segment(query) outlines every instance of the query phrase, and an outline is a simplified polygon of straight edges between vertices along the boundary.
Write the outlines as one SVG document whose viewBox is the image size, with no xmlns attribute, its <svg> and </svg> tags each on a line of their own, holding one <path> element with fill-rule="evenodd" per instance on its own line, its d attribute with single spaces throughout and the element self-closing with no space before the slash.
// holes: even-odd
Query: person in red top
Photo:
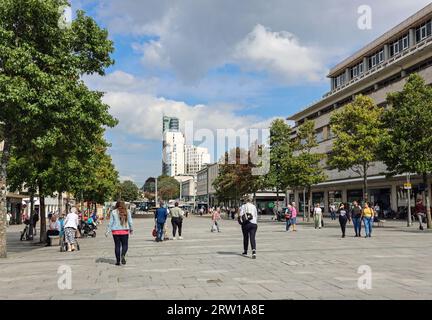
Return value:
<svg viewBox="0 0 432 320">
<path fill-rule="evenodd" d="M 426 209 L 424 205 L 423 204 L 421 199 L 418 199 L 415 208 L 415 214 L 416 214 L 419 221 L 419 229 L 422 230 L 423 230 L 423 226 L 422 222 L 423 218 L 425 215 Z"/>
<path fill-rule="evenodd" d="M 221 216 L 220 209 L 219 206 L 217 209 L 213 211 L 212 216 L 213 225 L 211 231 L 213 232 L 215 225 L 217 230 L 219 233 L 220 231 L 219 223 L 217 223 L 221 220 Z"/>
</svg>

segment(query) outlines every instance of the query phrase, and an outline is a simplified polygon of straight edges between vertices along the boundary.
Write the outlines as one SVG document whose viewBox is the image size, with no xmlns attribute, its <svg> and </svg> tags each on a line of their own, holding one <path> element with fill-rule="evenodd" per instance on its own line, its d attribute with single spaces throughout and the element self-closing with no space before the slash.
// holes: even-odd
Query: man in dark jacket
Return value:
<svg viewBox="0 0 432 320">
<path fill-rule="evenodd" d="M 361 223 L 362 209 L 360 205 L 359 205 L 357 201 L 354 201 L 353 203 L 353 207 L 351 208 L 350 215 L 352 219 L 355 231 L 355 237 L 361 237 Z"/>
<path fill-rule="evenodd" d="M 164 207 L 164 205 L 163 201 L 161 201 L 158 209 L 156 210 L 155 215 L 157 234 L 156 242 L 158 242 L 163 241 L 164 235 L 164 225 L 166 222 L 168 214 L 168 210 Z"/>
</svg>

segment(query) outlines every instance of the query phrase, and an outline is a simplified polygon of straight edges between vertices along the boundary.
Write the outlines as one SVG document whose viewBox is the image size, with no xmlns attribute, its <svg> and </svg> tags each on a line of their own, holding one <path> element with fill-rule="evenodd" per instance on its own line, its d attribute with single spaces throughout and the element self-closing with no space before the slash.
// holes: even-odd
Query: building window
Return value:
<svg viewBox="0 0 432 320">
<path fill-rule="evenodd" d="M 319 143 L 323 141 L 324 139 L 323 130 L 321 129 L 317 131 L 316 134 L 316 141 Z"/>
<path fill-rule="evenodd" d="M 340 75 L 334 79 L 335 83 L 335 88 L 342 86 L 345 82 L 345 74 L 342 74 Z"/>
<path fill-rule="evenodd" d="M 402 39 L 403 46 L 403 50 L 404 50 L 408 49 L 409 45 L 409 39 L 408 35 L 406 36 Z"/>
<path fill-rule="evenodd" d="M 430 36 L 432 31 L 431 28 L 432 28 L 431 21 L 429 21 L 416 28 L 416 41 L 419 42 Z"/>
</svg>

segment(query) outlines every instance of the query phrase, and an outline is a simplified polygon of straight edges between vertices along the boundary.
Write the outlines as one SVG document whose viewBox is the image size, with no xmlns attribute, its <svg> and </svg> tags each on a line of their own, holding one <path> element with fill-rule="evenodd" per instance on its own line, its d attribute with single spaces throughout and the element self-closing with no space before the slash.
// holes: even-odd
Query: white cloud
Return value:
<svg viewBox="0 0 432 320">
<path fill-rule="evenodd" d="M 170 65 L 169 57 L 163 47 L 161 41 L 152 40 L 143 44 L 133 44 L 132 47 L 135 51 L 143 54 L 141 61 L 145 67 L 156 68 L 168 68 Z"/>
<path fill-rule="evenodd" d="M 286 81 L 296 83 L 306 81 L 314 82 L 323 80 L 324 76 L 327 71 L 320 56 L 319 50 L 311 47 L 302 46 L 294 35 L 288 32 L 273 32 L 258 23 L 248 36 L 238 44 L 235 50 L 234 57 L 248 69 L 267 72 L 276 75 Z"/>
<path fill-rule="evenodd" d="M 297 1 L 275 0 L 264 1 L 260 0 L 239 1 L 225 0 L 178 1 L 170 0 L 149 0 L 145 1 L 127 0 L 92 0 L 99 7 L 98 14 L 112 33 L 129 34 L 136 36 L 154 36 L 159 39 L 147 48 L 147 56 L 143 56 L 147 67 L 152 63 L 157 66 L 169 62 L 170 69 L 185 83 L 196 83 L 206 76 L 208 71 L 230 62 L 236 46 L 259 24 L 275 31 L 264 33 L 262 38 L 275 43 L 268 54 L 260 50 L 261 46 L 257 39 L 248 43 L 254 47 L 246 52 L 243 63 L 257 61 L 261 70 L 274 74 L 291 75 L 290 79 L 294 77 L 297 70 L 290 61 L 284 61 L 278 52 L 296 52 L 295 48 L 307 48 L 306 62 L 310 60 L 311 53 L 314 62 L 307 73 L 308 77 L 302 80 L 314 81 L 321 76 L 318 64 L 325 62 L 328 67 L 397 24 L 430 2 L 426 0 L 382 0 L 371 3 L 373 18 L 373 30 L 364 31 L 357 29 L 358 6 L 365 4 L 363 0 L 325 0 Z M 301 45 L 289 35 L 294 34 L 301 41 Z M 300 61 L 302 67 L 299 71 L 304 71 L 305 61 Z M 318 56 L 311 48 L 319 48 Z"/>
<path fill-rule="evenodd" d="M 162 136 L 162 118 L 163 114 L 171 116 L 179 117 L 183 126 L 185 121 L 193 121 L 195 129 L 207 129 L 212 130 L 230 128 L 235 129 L 251 127 L 263 120 L 254 116 L 243 116 L 236 114 L 239 106 L 225 105 L 212 106 L 204 105 L 189 105 L 184 102 L 157 97 L 148 94 L 132 93 L 123 91 L 121 92 L 109 92 L 104 96 L 104 101 L 111 106 L 111 113 L 120 120 L 118 128 L 113 130 L 120 130 L 129 134 L 135 135 L 143 139 L 154 140 L 161 140 Z"/>
</svg>

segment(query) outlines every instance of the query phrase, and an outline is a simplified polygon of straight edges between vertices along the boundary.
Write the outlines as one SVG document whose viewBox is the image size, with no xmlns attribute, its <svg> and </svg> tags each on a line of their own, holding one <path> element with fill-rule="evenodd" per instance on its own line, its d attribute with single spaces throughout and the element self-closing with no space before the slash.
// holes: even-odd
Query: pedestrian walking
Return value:
<svg viewBox="0 0 432 320">
<path fill-rule="evenodd" d="M 423 218 L 425 217 L 426 213 L 426 209 L 421 199 L 418 199 L 414 211 L 419 221 L 419 228 L 420 230 L 424 230 L 423 225 Z"/>
<path fill-rule="evenodd" d="M 315 229 L 321 229 L 322 225 L 322 208 L 321 208 L 319 203 L 316 203 L 315 207 L 313 211 L 315 227 Z"/>
<path fill-rule="evenodd" d="M 9 227 L 11 223 L 11 219 L 12 215 L 8 212 L 6 217 L 7 219 L 7 227 Z"/>
<path fill-rule="evenodd" d="M 127 263 L 125 258 L 128 251 L 128 247 L 129 235 L 133 235 L 133 224 L 131 212 L 127 209 L 125 203 L 122 201 L 118 201 L 116 204 L 115 209 L 111 212 L 110 217 L 109 225 L 107 226 L 107 230 L 106 235 L 110 232 L 112 233 L 115 246 L 116 265 L 120 267 L 120 263 L 124 265 Z"/>
<path fill-rule="evenodd" d="M 213 212 L 212 217 L 212 225 L 211 232 L 215 231 L 216 229 L 219 234 L 220 230 L 219 222 L 221 219 L 221 213 L 220 208 L 218 208 Z"/>
<path fill-rule="evenodd" d="M 249 239 L 250 240 L 252 251 L 252 259 L 256 259 L 256 243 L 257 221 L 257 211 L 256 207 L 252 202 L 253 200 L 249 195 L 244 198 L 245 203 L 241 206 L 238 220 L 242 227 L 244 252 L 241 254 L 245 256 L 248 254 L 249 243 Z"/>
<path fill-rule="evenodd" d="M 336 220 L 336 205 L 333 203 L 332 203 L 329 208 L 331 217 L 331 220 Z"/>
<path fill-rule="evenodd" d="M 298 213 L 298 208 L 297 210 L 296 203 L 294 202 L 292 202 L 291 207 L 291 221 L 292 231 L 294 232 L 298 231 L 296 229 L 296 221 Z"/>
<path fill-rule="evenodd" d="M 365 238 L 370 237 L 371 237 L 372 229 L 373 222 L 374 212 L 373 208 L 372 208 L 370 203 L 366 202 L 362 211 L 362 216 L 361 216 L 363 220 L 365 228 Z"/>
<path fill-rule="evenodd" d="M 75 237 L 78 227 L 78 219 L 77 208 L 75 207 L 71 207 L 71 210 L 66 217 L 64 223 L 65 239 L 67 246 L 67 250 L 68 252 L 75 251 L 75 247 L 76 241 Z"/>
<path fill-rule="evenodd" d="M 164 226 L 166 222 L 166 220 L 168 216 L 168 211 L 164 206 L 164 205 L 163 201 L 161 201 L 158 208 L 155 213 L 155 220 L 157 233 L 156 242 L 160 242 L 164 240 Z"/>
<path fill-rule="evenodd" d="M 352 207 L 350 212 L 350 216 L 352 219 L 355 232 L 355 237 L 361 237 L 361 227 L 362 213 L 362 209 L 360 205 L 359 205 L 357 201 L 354 201 L 353 203 L 353 207 Z"/>
<path fill-rule="evenodd" d="M 341 203 L 338 208 L 337 213 L 339 217 L 339 221 L 342 233 L 342 238 L 345 238 L 346 225 L 348 221 L 351 221 L 348 210 L 346 209 L 344 204 L 342 203 Z"/>
<path fill-rule="evenodd" d="M 173 235 L 173 240 L 176 240 L 176 236 L 177 230 L 178 228 L 178 235 L 179 235 L 178 239 L 180 240 L 184 239 L 182 237 L 182 226 L 183 222 L 184 214 L 183 210 L 179 208 L 179 203 L 175 201 L 175 207 L 170 210 L 171 222 L 173 229 L 172 233 Z"/>
<path fill-rule="evenodd" d="M 286 227 L 286 232 L 288 232 L 290 228 L 291 224 L 292 208 L 292 207 L 289 203 L 288 206 L 285 211 Z"/>
</svg>

